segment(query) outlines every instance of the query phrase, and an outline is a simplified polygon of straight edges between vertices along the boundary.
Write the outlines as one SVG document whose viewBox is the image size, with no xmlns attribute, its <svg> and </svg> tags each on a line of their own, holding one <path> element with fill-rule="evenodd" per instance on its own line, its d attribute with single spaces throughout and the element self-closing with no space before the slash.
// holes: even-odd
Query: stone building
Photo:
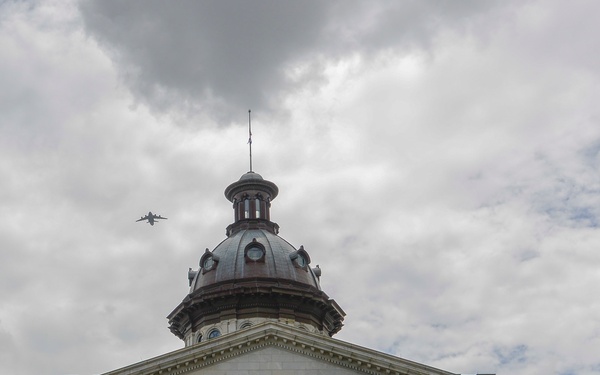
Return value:
<svg viewBox="0 0 600 375">
<path fill-rule="evenodd" d="M 185 348 L 107 373 L 105 375 L 214 375 L 227 374 L 231 375 L 364 374 L 417 374 L 440 375 L 452 373 L 331 338 L 343 327 L 344 310 L 320 288 L 321 269 L 312 266 L 311 257 L 301 245 L 298 250 L 278 235 L 279 227 L 270 217 L 271 202 L 278 194 L 278 187 L 251 170 L 225 189 L 225 195 L 233 205 L 235 221 L 226 228 L 227 238 L 212 250 L 206 249 L 200 259 L 200 269 L 188 271 L 190 292 L 168 316 L 170 331 L 183 340 Z"/>
</svg>

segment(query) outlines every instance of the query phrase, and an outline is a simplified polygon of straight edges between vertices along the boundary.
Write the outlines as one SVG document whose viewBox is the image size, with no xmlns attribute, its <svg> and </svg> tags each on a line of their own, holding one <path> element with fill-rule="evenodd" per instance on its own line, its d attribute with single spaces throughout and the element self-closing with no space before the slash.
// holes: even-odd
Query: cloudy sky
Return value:
<svg viewBox="0 0 600 375">
<path fill-rule="evenodd" d="M 201 253 L 222 241 L 234 215 L 222 190 L 248 170 L 247 111 L 252 108 L 254 170 L 278 185 L 281 191 L 272 208 L 272 217 L 281 227 L 280 235 L 298 248 L 302 244 L 323 271 L 322 288 L 346 310 L 345 326 L 336 338 L 458 373 L 493 372 L 507 374 L 600 374 L 600 75 L 600 2 L 588 1 L 159 1 L 7 1 L 0 5 L 0 373 L 26 375 L 102 373 L 182 347 L 184 343 L 169 332 L 166 317 L 187 293 L 187 268 L 197 268 Z M 153 226 L 134 221 L 150 209 L 170 219 Z"/>
</svg>

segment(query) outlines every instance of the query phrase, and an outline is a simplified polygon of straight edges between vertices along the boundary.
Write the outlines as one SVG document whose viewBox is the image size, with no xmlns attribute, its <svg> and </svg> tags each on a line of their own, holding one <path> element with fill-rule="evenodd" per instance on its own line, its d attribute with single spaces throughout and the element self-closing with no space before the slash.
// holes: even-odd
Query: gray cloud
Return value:
<svg viewBox="0 0 600 375">
<path fill-rule="evenodd" d="M 265 1 L 257 2 L 235 1 L 181 2 L 171 3 L 140 1 L 132 2 L 97 1 L 80 3 L 87 31 L 103 45 L 117 63 L 126 82 L 138 99 L 161 111 L 171 109 L 206 112 L 227 124 L 243 108 L 252 108 L 259 111 L 282 111 L 282 94 L 301 88 L 315 79 L 323 79 L 323 59 L 347 57 L 351 53 L 371 54 L 383 49 L 398 49 L 428 48 L 438 33 L 448 28 L 467 31 L 470 19 L 494 6 L 490 3 L 470 2 L 415 2 L 409 3 L 387 2 L 331 2 L 311 1 L 295 2 Z M 300 79 L 291 80 L 288 74 L 300 65 L 309 67 Z"/>
</svg>

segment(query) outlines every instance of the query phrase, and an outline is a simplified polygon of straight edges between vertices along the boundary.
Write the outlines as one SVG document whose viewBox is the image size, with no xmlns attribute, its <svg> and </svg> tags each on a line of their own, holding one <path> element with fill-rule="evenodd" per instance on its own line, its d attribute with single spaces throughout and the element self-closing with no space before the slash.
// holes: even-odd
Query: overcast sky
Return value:
<svg viewBox="0 0 600 375">
<path fill-rule="evenodd" d="M 21 375 L 90 374 L 105 372 L 183 347 L 183 342 L 169 332 L 166 317 L 188 293 L 187 269 L 197 268 L 201 253 L 221 242 L 234 214 L 222 191 L 248 170 L 247 111 L 252 108 L 254 170 L 278 185 L 281 192 L 272 205 L 272 219 L 281 226 L 280 235 L 298 248 L 302 244 L 323 271 L 322 287 L 347 313 L 344 327 L 336 338 L 458 373 L 547 374 L 600 374 L 600 77 L 600 1 L 239 1 L 85 1 L 2 1 L 0 9 L 0 373 Z M 134 221 L 150 210 L 169 218 L 154 226 Z"/>
</svg>

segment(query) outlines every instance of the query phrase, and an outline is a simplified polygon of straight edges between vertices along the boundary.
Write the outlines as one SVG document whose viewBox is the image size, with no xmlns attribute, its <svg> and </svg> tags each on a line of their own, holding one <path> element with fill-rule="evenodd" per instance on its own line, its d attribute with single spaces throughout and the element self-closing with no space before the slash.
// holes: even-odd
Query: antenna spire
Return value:
<svg viewBox="0 0 600 375">
<path fill-rule="evenodd" d="M 253 172 L 252 161 L 252 143 L 251 120 L 251 110 L 248 110 L 248 120 L 249 137 L 248 141 L 249 147 L 249 156 L 250 168 L 250 172 Z"/>
</svg>

